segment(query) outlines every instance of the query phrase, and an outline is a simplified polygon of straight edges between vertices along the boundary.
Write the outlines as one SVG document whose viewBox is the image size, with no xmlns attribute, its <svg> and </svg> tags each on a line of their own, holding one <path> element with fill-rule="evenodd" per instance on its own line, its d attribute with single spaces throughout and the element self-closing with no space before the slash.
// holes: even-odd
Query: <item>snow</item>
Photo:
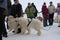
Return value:
<svg viewBox="0 0 60 40">
<path fill-rule="evenodd" d="M 28 35 L 26 34 L 21 35 L 21 34 L 15 34 L 11 32 L 8 32 L 8 37 L 6 38 L 3 37 L 3 40 L 60 40 L 60 28 L 59 27 L 57 27 L 58 25 L 57 23 L 54 23 L 54 25 L 53 26 L 47 26 L 47 27 L 44 27 L 45 30 L 41 29 L 41 32 L 42 32 L 40 36 L 38 36 L 36 35 L 36 31 L 34 30 L 32 28 L 31 33 Z M 49 27 L 52 27 L 49 29 Z M 49 29 L 49 30 L 48 29 Z M 48 30 L 48 31 L 47 31 Z"/>
</svg>

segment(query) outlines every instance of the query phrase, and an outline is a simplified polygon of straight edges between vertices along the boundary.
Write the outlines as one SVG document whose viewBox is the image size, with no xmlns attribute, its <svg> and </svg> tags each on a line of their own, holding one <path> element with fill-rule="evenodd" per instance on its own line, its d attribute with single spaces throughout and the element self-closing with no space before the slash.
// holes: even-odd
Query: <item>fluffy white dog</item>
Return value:
<svg viewBox="0 0 60 40">
<path fill-rule="evenodd" d="M 18 22 L 19 22 L 19 25 L 20 25 L 22 31 L 21 32 L 23 34 L 26 32 L 26 29 L 28 31 L 28 34 L 30 34 L 30 29 L 33 28 L 38 32 L 37 34 L 40 35 L 41 33 L 40 29 L 42 28 L 42 24 L 41 24 L 41 21 L 36 18 L 36 19 L 32 19 L 32 22 L 31 19 L 28 18 L 28 19 L 25 19 L 21 17 Z M 31 23 L 28 25 L 28 22 L 31 21 Z M 27 25 L 28 25 L 28 26 Z"/>
<path fill-rule="evenodd" d="M 28 33 L 30 33 L 30 29 L 32 28 L 36 30 L 37 31 L 37 35 L 40 36 L 41 32 L 40 30 L 42 27 L 41 21 L 40 20 L 36 18 L 37 19 L 32 19 L 32 20 L 28 27 Z"/>
<path fill-rule="evenodd" d="M 25 30 L 28 30 L 27 23 L 28 25 L 28 20 L 22 17 L 20 17 L 18 21 L 17 19 L 19 25 L 21 26 L 19 26 L 21 29 L 21 34 L 23 34 L 27 31 Z"/>
<path fill-rule="evenodd" d="M 55 22 L 58 23 L 59 23 L 58 25 L 60 26 L 60 19 L 60 15 L 58 15 L 57 17 L 56 15 Z"/>
<path fill-rule="evenodd" d="M 37 35 L 39 35 L 40 36 L 41 33 L 41 30 L 40 30 L 42 28 L 42 25 L 40 20 L 36 18 L 34 19 L 34 18 L 32 20 L 30 18 L 25 19 L 25 18 L 21 17 L 20 18 L 17 18 L 15 19 L 15 18 L 13 18 L 13 16 L 10 16 L 8 17 L 8 25 L 10 27 L 10 30 L 9 31 L 11 31 L 13 29 L 15 30 L 15 34 L 17 31 L 18 28 L 21 28 L 21 34 L 24 34 L 26 32 L 26 29 L 28 31 L 28 34 L 30 34 L 31 28 L 35 29 L 37 31 Z M 17 26 L 19 24 L 19 26 Z M 16 22 L 16 21 L 18 21 Z M 30 24 L 28 25 L 28 24 Z M 30 21 L 31 21 L 31 22 Z M 29 22 L 30 22 L 30 23 Z"/>
<path fill-rule="evenodd" d="M 9 32 L 14 29 L 15 33 L 17 33 L 17 31 L 18 25 L 17 27 L 18 23 L 17 24 L 16 19 L 12 16 L 8 16 L 8 18 L 7 16 L 8 20 Z"/>
</svg>

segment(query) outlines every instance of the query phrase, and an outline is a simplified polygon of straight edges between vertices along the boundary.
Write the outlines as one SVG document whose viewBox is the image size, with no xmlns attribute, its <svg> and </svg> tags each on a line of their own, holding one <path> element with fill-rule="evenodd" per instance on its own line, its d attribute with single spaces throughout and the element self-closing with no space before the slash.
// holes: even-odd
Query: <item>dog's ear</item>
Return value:
<svg viewBox="0 0 60 40">
<path fill-rule="evenodd" d="M 8 20 L 15 18 L 14 17 L 10 15 L 10 16 L 7 17 Z"/>
<path fill-rule="evenodd" d="M 10 18 L 14 18 L 11 14 L 9 17 Z"/>
</svg>

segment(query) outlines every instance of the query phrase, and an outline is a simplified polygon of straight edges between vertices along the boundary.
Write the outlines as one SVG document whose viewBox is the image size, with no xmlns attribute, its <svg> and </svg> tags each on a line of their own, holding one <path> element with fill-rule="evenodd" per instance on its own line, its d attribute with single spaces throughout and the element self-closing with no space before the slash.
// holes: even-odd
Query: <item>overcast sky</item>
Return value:
<svg viewBox="0 0 60 40">
<path fill-rule="evenodd" d="M 27 6 L 28 2 L 32 3 L 33 2 L 36 6 L 37 9 L 40 13 L 43 2 L 46 2 L 48 8 L 49 4 L 49 2 L 52 1 L 55 7 L 58 5 L 56 4 L 60 2 L 60 0 L 23 0 L 19 0 L 19 2 L 22 6 L 24 12 L 25 10 L 25 9 Z M 14 4 L 13 0 L 11 0 L 13 5 L 13 2 Z"/>
</svg>

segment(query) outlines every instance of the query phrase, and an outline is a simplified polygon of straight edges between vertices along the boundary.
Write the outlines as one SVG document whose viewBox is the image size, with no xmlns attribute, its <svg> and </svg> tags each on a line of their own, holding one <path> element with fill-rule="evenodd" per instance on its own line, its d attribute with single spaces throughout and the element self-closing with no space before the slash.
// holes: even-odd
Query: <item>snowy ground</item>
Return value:
<svg viewBox="0 0 60 40">
<path fill-rule="evenodd" d="M 42 27 L 44 28 L 42 29 L 41 30 L 42 33 L 41 36 L 37 36 L 36 33 L 38 33 L 34 30 L 32 28 L 31 32 L 32 33 L 28 35 L 24 34 L 25 35 L 17 34 L 13 34 L 12 32 L 8 32 L 8 37 L 7 38 L 3 38 L 3 40 L 60 40 L 60 28 L 56 26 L 58 26 L 58 24 L 56 23 L 54 23 L 53 26 Z M 28 16 L 24 15 L 25 18 L 28 18 L 26 17 Z M 39 13 L 38 16 L 40 15 Z M 42 15 L 41 14 L 41 16 L 42 16 Z M 56 16 L 56 15 L 55 14 L 55 16 Z"/>
<path fill-rule="evenodd" d="M 31 34 L 28 35 L 25 34 L 24 35 L 21 35 L 21 34 L 14 34 L 11 32 L 8 33 L 8 37 L 7 38 L 3 38 L 3 40 L 60 40 L 60 28 L 56 26 L 58 26 L 57 23 L 54 23 L 54 25 L 53 26 L 44 27 L 44 29 L 41 29 L 42 33 L 41 36 L 38 36 L 36 35 L 36 31 L 34 30 L 31 31 Z M 44 29 L 46 29 L 45 31 Z M 48 30 L 47 32 L 46 30 Z M 50 27 L 51 27 L 51 28 Z M 49 29 L 50 28 L 50 29 Z M 49 29 L 49 30 L 48 29 Z"/>
</svg>

